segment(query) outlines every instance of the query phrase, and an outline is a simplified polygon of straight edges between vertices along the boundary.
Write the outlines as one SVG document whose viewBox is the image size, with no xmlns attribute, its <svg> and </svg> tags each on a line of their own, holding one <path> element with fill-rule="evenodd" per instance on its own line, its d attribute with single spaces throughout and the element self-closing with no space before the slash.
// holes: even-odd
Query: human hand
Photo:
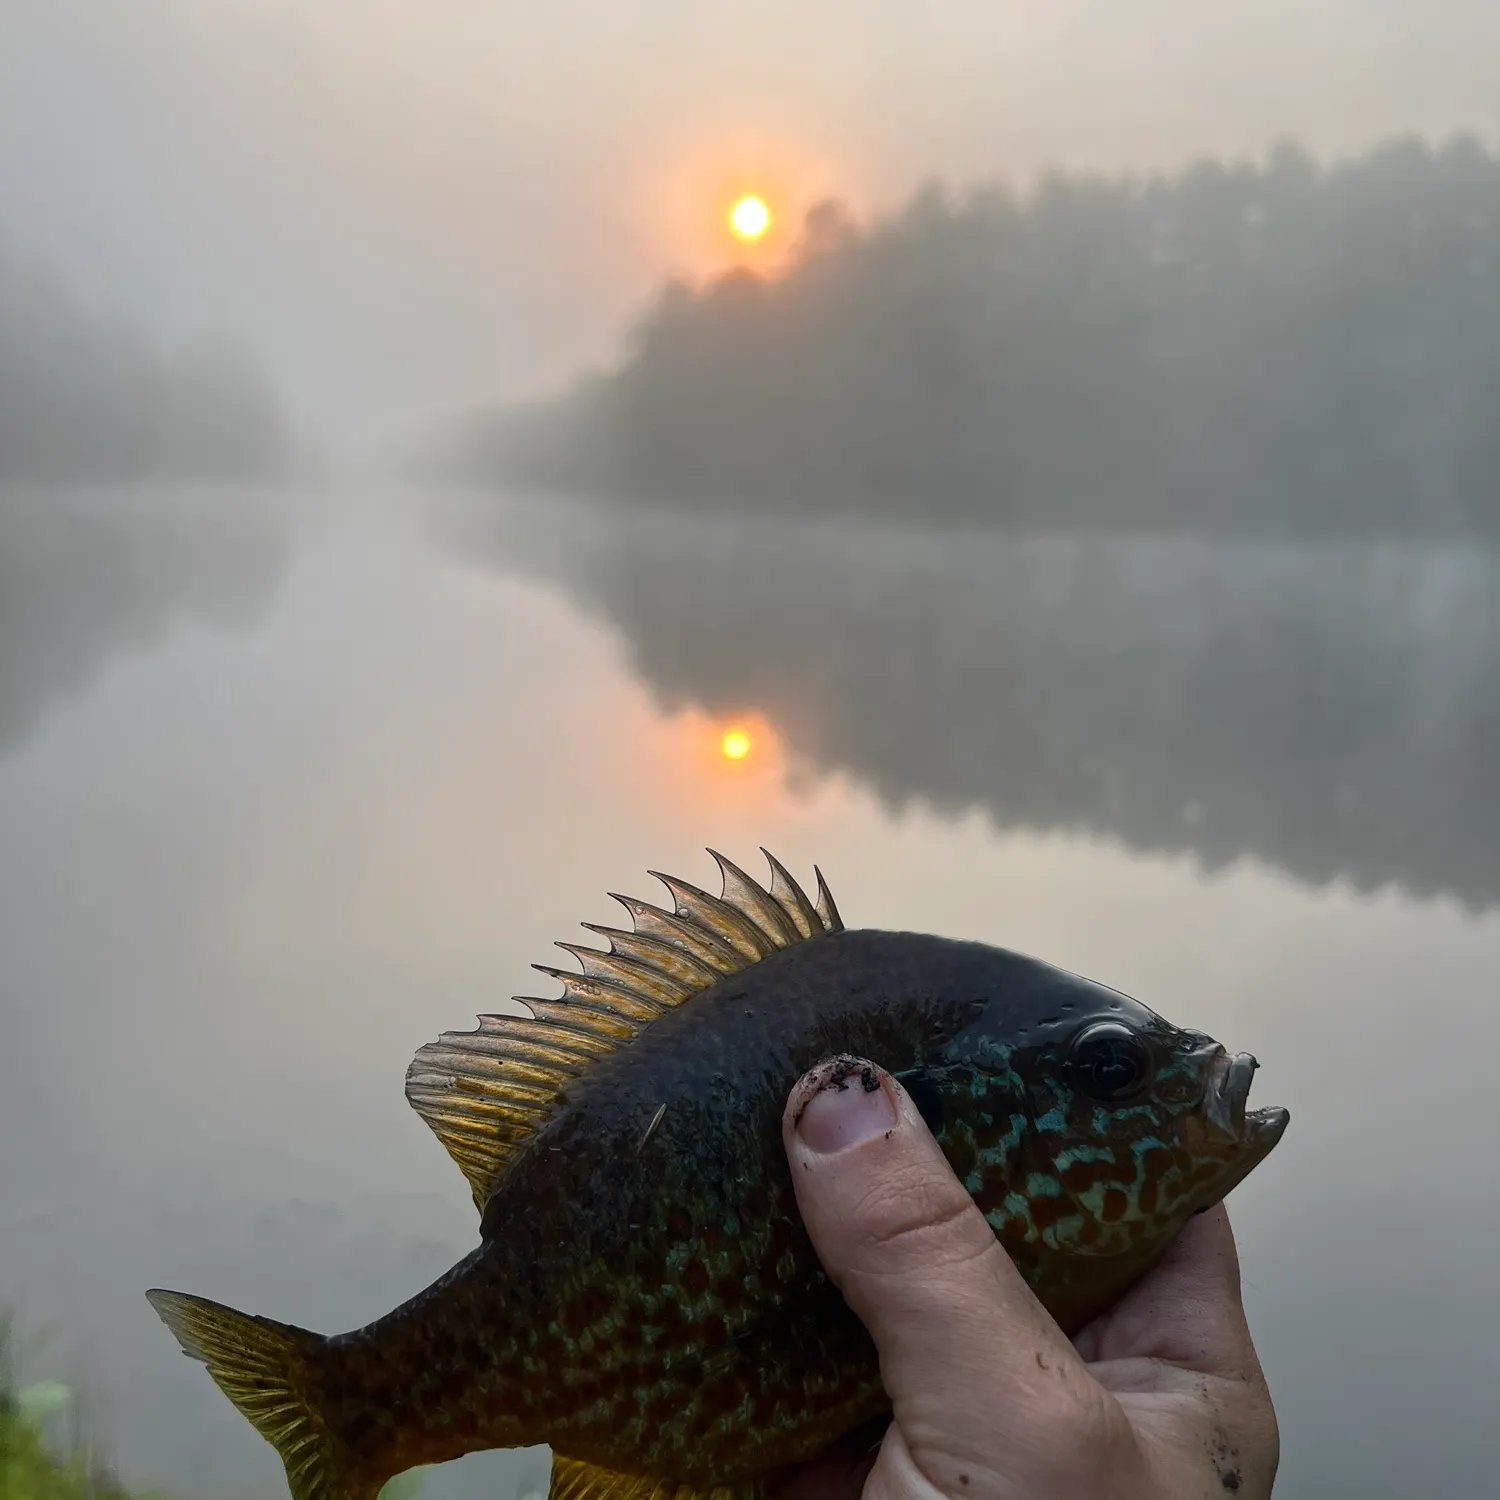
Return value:
<svg viewBox="0 0 1500 1500">
<path fill-rule="evenodd" d="M 792 1091 L 782 1124 L 800 1211 L 825 1269 L 873 1336 L 894 1415 L 885 1429 L 861 1430 L 773 1485 L 772 1500 L 1216 1500 L 1264 1500 L 1271 1492 L 1280 1453 L 1276 1419 L 1244 1315 L 1234 1239 L 1222 1204 L 1191 1220 L 1153 1270 L 1112 1309 L 1069 1340 L 1035 1298 L 944 1157 L 904 1089 L 878 1068 L 879 1090 L 830 1087 L 827 1065 L 806 1074 Z"/>
</svg>

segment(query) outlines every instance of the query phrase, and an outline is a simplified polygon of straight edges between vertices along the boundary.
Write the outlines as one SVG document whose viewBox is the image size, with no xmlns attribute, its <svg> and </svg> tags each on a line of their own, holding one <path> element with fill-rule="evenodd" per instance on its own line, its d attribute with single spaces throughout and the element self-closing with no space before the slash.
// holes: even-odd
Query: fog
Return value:
<svg viewBox="0 0 1500 1500">
<path fill-rule="evenodd" d="M 184 488 L 167 494 L 125 494 L 94 490 L 0 490 L 0 757 L 58 703 L 84 691 L 114 658 L 140 651 L 182 629 L 235 632 L 257 620 L 272 599 L 290 557 L 289 523 L 284 508 L 262 490 Z"/>
<path fill-rule="evenodd" d="M 1192 536 L 1129 536 L 718 520 L 552 504 L 469 509 L 453 539 L 465 552 L 555 580 L 580 607 L 618 630 L 629 645 L 631 667 L 669 712 L 691 706 L 721 722 L 754 711 L 768 719 L 804 774 L 849 774 L 875 791 L 893 815 L 918 805 L 957 815 L 981 809 L 999 829 L 1083 833 L 1146 852 L 1190 852 L 1208 872 L 1252 857 L 1309 884 L 1456 897 L 1475 910 L 1500 904 L 1500 562 L 1491 553 L 1421 542 L 1223 543 Z"/>
<path fill-rule="evenodd" d="M 1004 561 L 1005 538 L 863 525 L 745 527 L 506 500 L 439 547 L 383 496 L 299 533 L 272 594 L 226 632 L 184 620 L 112 658 L 0 747 L 0 1294 L 45 1341 L 31 1368 L 74 1381 L 127 1477 L 184 1495 L 275 1496 L 283 1483 L 275 1456 L 163 1332 L 140 1293 L 170 1284 L 329 1332 L 358 1326 L 413 1294 L 474 1245 L 475 1214 L 465 1185 L 400 1094 L 405 1067 L 420 1044 L 539 982 L 527 965 L 613 911 L 606 890 L 652 895 L 647 865 L 709 881 L 708 843 L 749 866 L 763 842 L 800 875 L 821 864 L 851 924 L 933 931 L 1016 946 L 1115 985 L 1261 1059 L 1257 1097 L 1292 1109 L 1287 1141 L 1232 1199 L 1252 1321 L 1281 1413 L 1285 1497 L 1483 1494 L 1497 1377 L 1488 1062 L 1500 1040 L 1489 989 L 1500 955 L 1491 831 L 1493 721 L 1486 718 L 1491 563 L 1448 554 L 1331 552 L 1033 537 Z M 428 1477 L 430 1500 L 514 1499 L 541 1480 L 544 1456 L 476 1458 Z M 739 766 L 716 750 L 730 705 L 757 743 Z"/>
<path fill-rule="evenodd" d="M 934 174 L 956 185 L 1031 177 L 1044 169 L 1137 170 L 1174 167 L 1195 156 L 1254 156 L 1286 137 L 1321 155 L 1356 150 L 1388 135 L 1500 128 L 1500 18 L 1476 0 L 1174 5 L 967 3 L 927 12 L 846 4 L 661 3 L 629 15 L 600 0 L 534 6 L 377 0 L 353 14 L 333 1 L 9 0 L 0 11 L 0 221 L 166 336 L 217 328 L 250 341 L 292 406 L 342 452 L 378 448 L 456 403 L 549 388 L 590 360 L 612 357 L 628 318 L 666 274 L 703 275 L 732 258 L 720 228 L 723 197 L 750 181 L 768 184 L 787 232 L 819 198 L 839 196 L 859 215 L 893 207 Z M 788 246 L 778 233 L 760 257 L 774 263 Z"/>
<path fill-rule="evenodd" d="M 201 480 L 240 481 L 284 478 L 294 461 L 292 435 L 265 378 L 242 348 L 223 338 L 202 335 L 180 347 L 164 346 L 127 318 L 88 304 L 51 268 L 22 261 L 0 259 L 0 485 L 76 485 L 80 483 Z"/>
<path fill-rule="evenodd" d="M 927 11 L 846 3 L 485 4 L 463 0 L 0 0 L 0 1303 L 30 1336 L 22 1376 L 67 1379 L 126 1482 L 217 1500 L 284 1494 L 278 1460 L 158 1325 L 141 1292 L 169 1284 L 332 1333 L 385 1313 L 473 1248 L 469 1192 L 400 1094 L 415 1048 L 538 981 L 528 967 L 655 867 L 707 881 L 706 843 L 747 864 L 764 843 L 801 876 L 820 863 L 850 924 L 940 932 L 1037 952 L 1260 1056 L 1257 1099 L 1292 1109 L 1287 1140 L 1232 1198 L 1252 1322 L 1281 1414 L 1284 1500 L 1472 1496 L 1493 1489 L 1494 1392 L 1500 1388 L 1492 1083 L 1500 938 L 1500 14 L 1476 3 L 958 4 Z M 483 1455 L 424 1477 L 423 1500 L 512 1500 L 545 1483 L 546 1453 Z M 735 244 L 724 211 L 750 189 L 773 207 L 764 242 Z M 743 762 L 719 751 L 730 726 L 750 733 Z"/>
<path fill-rule="evenodd" d="M 548 403 L 478 418 L 455 438 L 446 464 L 465 478 L 648 500 L 671 499 L 696 512 L 871 513 L 1062 526 L 1167 527 L 1241 534 L 1413 533 L 1459 536 L 1500 531 L 1493 477 L 1500 460 L 1500 161 L 1472 136 L 1433 149 L 1411 138 L 1326 168 L 1289 145 L 1257 165 L 1204 160 L 1175 175 L 1141 179 L 1051 175 L 1024 197 L 993 187 L 952 202 L 929 186 L 898 214 L 861 227 L 834 201 L 813 208 L 791 265 L 773 279 L 736 271 L 701 288 L 673 285 L 651 307 L 622 366 Z"/>
</svg>

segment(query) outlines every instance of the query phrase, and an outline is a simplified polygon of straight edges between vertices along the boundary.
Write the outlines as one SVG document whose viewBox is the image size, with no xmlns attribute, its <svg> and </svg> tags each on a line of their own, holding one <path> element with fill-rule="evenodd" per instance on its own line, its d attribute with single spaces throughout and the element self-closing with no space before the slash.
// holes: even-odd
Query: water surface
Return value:
<svg viewBox="0 0 1500 1500">
<path fill-rule="evenodd" d="M 733 528 L 512 503 L 461 535 L 431 529 L 408 496 L 328 505 L 308 497 L 305 520 L 274 562 L 229 538 L 212 551 L 246 602 L 231 618 L 162 604 L 161 579 L 136 579 L 152 628 L 95 607 L 103 588 L 64 589 L 69 562 L 32 566 L 35 604 L 6 638 L 6 680 L 33 683 L 0 730 L 0 1298 L 54 1332 L 51 1371 L 79 1379 L 131 1478 L 209 1497 L 283 1494 L 278 1461 L 159 1326 L 140 1292 L 173 1285 L 328 1332 L 366 1322 L 424 1285 L 475 1243 L 475 1215 L 462 1179 L 401 1096 L 415 1047 L 514 993 L 550 992 L 529 969 L 584 920 L 614 920 L 609 888 L 653 896 L 647 865 L 707 881 L 709 843 L 751 868 L 766 843 L 800 876 L 821 864 L 850 924 L 920 928 L 1023 948 L 1108 982 L 1262 1060 L 1255 1096 L 1293 1110 L 1286 1143 L 1233 1198 L 1253 1322 L 1283 1419 L 1285 1497 L 1484 1494 L 1500 1360 L 1490 1063 L 1500 1050 L 1499 796 L 1500 570 L 1484 556 L 1416 547 L 1292 550 L 1143 538 L 1003 537 L 786 526 Z M 471 1459 L 433 1478 L 433 1494 L 507 1497 L 545 1481 L 544 1453 Z M 58 627 L 99 644 L 52 673 L 45 644 Z M 755 751 L 734 766 L 715 747 L 731 718 L 753 726 Z"/>
</svg>

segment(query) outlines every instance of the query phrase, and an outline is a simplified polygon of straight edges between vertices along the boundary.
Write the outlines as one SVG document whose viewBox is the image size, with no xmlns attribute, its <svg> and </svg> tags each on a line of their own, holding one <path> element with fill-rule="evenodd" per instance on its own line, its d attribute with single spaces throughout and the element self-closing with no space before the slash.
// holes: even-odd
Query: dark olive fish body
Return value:
<svg viewBox="0 0 1500 1500">
<path fill-rule="evenodd" d="M 1284 1111 L 1244 1112 L 1252 1061 L 1171 1026 L 1127 997 L 1013 952 L 919 934 L 843 930 L 824 888 L 818 912 L 773 862 L 781 923 L 762 892 L 726 862 L 725 902 L 674 882 L 675 915 L 630 903 L 638 935 L 612 934 L 614 957 L 568 977 L 564 1002 L 531 1002 L 532 1018 L 488 1018 L 480 1032 L 451 1035 L 418 1055 L 408 1093 L 468 1173 L 482 1208 L 481 1246 L 434 1285 L 368 1328 L 328 1340 L 173 1294 L 152 1294 L 162 1317 L 283 1455 L 297 1500 L 367 1500 L 391 1474 L 485 1448 L 550 1443 L 557 1500 L 664 1497 L 679 1490 L 750 1495 L 776 1468 L 805 1459 L 887 1407 L 871 1340 L 822 1271 L 797 1212 L 780 1127 L 793 1081 L 830 1054 L 865 1057 L 900 1077 L 999 1238 L 1050 1312 L 1071 1332 L 1111 1304 L 1154 1260 L 1189 1216 L 1219 1199 L 1267 1153 L 1285 1126 Z M 636 1006 L 656 962 L 670 967 L 681 989 L 709 959 L 721 971 L 687 999 L 604 1032 L 571 1026 L 590 1004 L 611 1016 Z M 708 951 L 699 924 L 739 952 L 738 961 Z M 681 938 L 676 958 L 652 947 Z"/>
</svg>

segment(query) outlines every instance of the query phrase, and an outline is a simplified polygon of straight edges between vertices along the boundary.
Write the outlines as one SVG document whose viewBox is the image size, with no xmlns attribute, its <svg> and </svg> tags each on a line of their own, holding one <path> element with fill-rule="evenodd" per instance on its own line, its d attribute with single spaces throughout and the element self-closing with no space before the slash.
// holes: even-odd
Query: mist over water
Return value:
<svg viewBox="0 0 1500 1500">
<path fill-rule="evenodd" d="M 228 630 L 182 626 L 138 640 L 11 735 L 0 765 L 0 1007 L 0 1285 L 30 1324 L 54 1323 L 61 1372 L 80 1380 L 128 1475 L 187 1493 L 264 1496 L 281 1484 L 276 1458 L 162 1332 L 141 1291 L 174 1285 L 329 1332 L 361 1325 L 421 1288 L 472 1247 L 477 1229 L 465 1184 L 400 1096 L 405 1066 L 418 1045 L 539 982 L 527 969 L 582 920 L 611 921 L 610 888 L 652 896 L 647 865 L 707 881 L 705 842 L 752 868 L 762 842 L 803 876 L 820 863 L 850 924 L 937 931 L 1021 948 L 1100 979 L 1262 1058 L 1255 1096 L 1293 1111 L 1286 1143 L 1233 1197 L 1253 1320 L 1283 1418 L 1286 1496 L 1482 1493 L 1498 1330 L 1487 1293 L 1497 1208 L 1488 1181 L 1487 1058 L 1500 1040 L 1488 994 L 1500 949 L 1484 836 L 1483 615 L 1496 594 L 1484 559 L 1435 551 L 1324 554 L 1095 538 L 943 536 L 886 527 L 729 527 L 508 500 L 489 509 L 482 546 L 443 500 L 435 532 L 408 498 L 363 494 L 295 538 L 274 588 Z M 545 1454 L 480 1456 L 431 1477 L 437 1497 L 513 1496 L 543 1481 Z M 758 747 L 738 766 L 715 753 L 723 722 L 754 709 Z M 1371 1433 L 1369 1412 L 1399 1400 L 1414 1414 L 1399 1436 Z M 1418 709 L 1428 735 L 1392 747 L 1393 728 Z M 1362 797 L 1366 818 L 1332 806 L 1345 783 Z"/>
<path fill-rule="evenodd" d="M 242 487 L 132 493 L 96 489 L 55 493 L 34 489 L 0 490 L 0 757 L 58 702 L 83 692 L 114 658 L 145 650 L 177 629 L 234 631 L 250 627 L 268 607 L 289 561 L 291 541 L 282 497 Z"/>
<path fill-rule="evenodd" d="M 210 1500 L 283 1496 L 279 1461 L 160 1326 L 142 1292 L 169 1285 L 330 1333 L 373 1320 L 444 1273 L 477 1239 L 469 1188 L 401 1095 L 416 1048 L 541 982 L 529 965 L 617 913 L 607 890 L 657 898 L 648 866 L 712 884 L 707 843 L 753 871 L 762 844 L 804 879 L 820 864 L 850 925 L 929 931 L 1019 948 L 1103 981 L 1261 1061 L 1253 1102 L 1290 1107 L 1287 1139 L 1231 1198 L 1251 1317 L 1282 1422 L 1281 1500 L 1491 1495 L 1500 1349 L 1492 1059 L 1500 1053 L 1500 152 L 1500 12 L 1470 2 L 1230 6 L 971 3 L 929 11 L 798 4 L 492 7 L 462 1 L 12 0 L 0 5 L 0 1307 L 47 1336 L 25 1372 L 68 1379 L 128 1482 Z M 547 1453 L 480 1455 L 427 1476 L 430 1500 L 512 1500 L 547 1484 Z M 767 195 L 774 231 L 756 247 L 729 241 L 722 210 L 743 189 Z M 742 762 L 719 752 L 728 726 L 750 733 Z"/>
<path fill-rule="evenodd" d="M 1485 549 L 1426 541 L 1230 542 L 1186 535 L 721 520 L 552 502 L 525 508 L 472 506 L 464 537 L 511 567 L 537 567 L 627 639 L 632 667 L 667 706 L 689 703 L 726 720 L 754 708 L 769 716 L 793 752 L 815 772 L 845 772 L 873 789 L 893 816 L 912 803 L 955 814 L 981 808 L 998 829 L 1082 833 L 1144 852 L 1190 852 L 1211 872 L 1248 856 L 1307 882 L 1450 896 L 1478 910 L 1500 899 L 1500 562 Z"/>
</svg>

